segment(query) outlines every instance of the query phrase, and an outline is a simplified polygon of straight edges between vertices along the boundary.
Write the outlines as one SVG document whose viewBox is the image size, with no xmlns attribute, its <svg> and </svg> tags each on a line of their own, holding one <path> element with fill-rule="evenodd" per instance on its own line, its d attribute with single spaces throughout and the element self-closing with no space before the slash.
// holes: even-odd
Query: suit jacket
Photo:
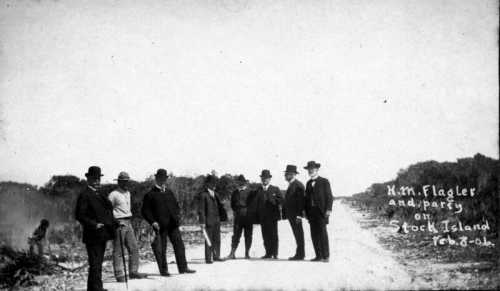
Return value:
<svg viewBox="0 0 500 291">
<path fill-rule="evenodd" d="M 171 229 L 180 226 L 181 217 L 180 216 L 180 208 L 177 200 L 173 192 L 169 189 L 165 189 L 164 193 L 158 187 L 154 186 L 144 197 L 141 211 L 143 218 L 151 224 L 157 222 L 161 229 Z"/>
<path fill-rule="evenodd" d="M 251 223 L 255 223 L 257 215 L 256 211 L 255 202 L 256 192 L 251 190 L 248 188 L 242 191 L 237 189 L 232 193 L 231 198 L 231 207 L 233 211 L 234 218 L 234 222 L 244 224 Z"/>
<path fill-rule="evenodd" d="M 114 238 L 117 225 L 118 227 L 118 222 L 114 219 L 113 215 L 111 202 L 101 194 L 87 187 L 84 191 L 80 193 L 76 203 L 75 216 L 76 220 L 79 221 L 83 228 L 83 242 L 87 244 L 95 243 L 96 244 L 105 242 Z M 105 226 L 98 229 L 97 227 L 96 227 L 99 222 Z"/>
<path fill-rule="evenodd" d="M 276 220 L 276 221 L 281 219 L 280 206 L 282 204 L 283 198 L 280 189 L 270 184 L 266 192 L 261 184 L 257 190 L 257 194 L 258 204 L 257 209 L 258 207 L 258 221 L 261 223 L 265 221 L 272 220 Z"/>
<path fill-rule="evenodd" d="M 332 210 L 333 198 L 329 181 L 325 178 L 319 176 L 316 180 L 314 188 L 312 185 L 312 179 L 307 182 L 305 191 L 306 201 L 305 207 L 306 215 L 308 219 L 314 219 L 319 214 L 320 218 L 326 218 L 326 212 Z"/>
<path fill-rule="evenodd" d="M 209 193 L 207 189 L 199 194 L 199 203 L 198 207 L 199 221 L 202 224 L 210 225 L 214 225 L 223 221 L 227 221 L 227 213 L 222 203 L 218 193 L 216 191 L 213 198 Z"/>
<path fill-rule="evenodd" d="M 294 180 L 289 186 L 286 193 L 284 200 L 283 209 L 283 218 L 288 219 L 294 219 L 298 216 L 302 217 L 305 209 L 305 188 L 303 184 L 298 180 Z"/>
</svg>

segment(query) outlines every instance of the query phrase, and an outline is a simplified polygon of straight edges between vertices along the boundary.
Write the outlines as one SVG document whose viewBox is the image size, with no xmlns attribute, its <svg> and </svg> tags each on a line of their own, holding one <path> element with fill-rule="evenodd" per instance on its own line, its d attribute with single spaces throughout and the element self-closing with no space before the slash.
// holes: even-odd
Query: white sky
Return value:
<svg viewBox="0 0 500 291">
<path fill-rule="evenodd" d="M 0 0 L 0 179 L 43 184 L 54 174 L 73 174 L 82 177 L 89 165 L 100 165 L 108 182 L 124 169 L 140 181 L 162 166 L 177 174 L 204 174 L 215 168 L 219 173 L 241 173 L 256 181 L 261 169 L 269 168 L 275 176 L 274 183 L 284 187 L 282 172 L 288 162 L 302 167 L 311 158 L 322 163 L 321 173 L 331 180 L 335 195 L 344 195 L 363 190 L 372 183 L 392 179 L 399 169 L 422 160 L 449 160 L 481 153 L 498 159 L 498 9 L 496 1 L 169 1 L 76 1 L 6 1 Z M 307 179 L 302 169 L 300 179 Z"/>
</svg>

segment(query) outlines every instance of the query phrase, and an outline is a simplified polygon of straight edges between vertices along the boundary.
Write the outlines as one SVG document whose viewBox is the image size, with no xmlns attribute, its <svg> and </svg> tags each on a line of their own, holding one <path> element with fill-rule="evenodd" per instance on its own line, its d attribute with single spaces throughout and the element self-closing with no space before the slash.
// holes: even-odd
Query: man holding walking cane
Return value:
<svg viewBox="0 0 500 291">
<path fill-rule="evenodd" d="M 113 243 L 113 265 L 115 278 L 119 282 L 127 282 L 127 270 L 124 250 L 128 250 L 129 262 L 129 275 L 130 279 L 142 279 L 147 277 L 145 274 L 138 273 L 139 261 L 139 254 L 138 245 L 131 222 L 132 217 L 130 192 L 128 190 L 128 186 L 130 178 L 127 172 L 121 172 L 116 180 L 118 184 L 117 188 L 109 194 L 108 199 L 110 200 L 113 207 L 113 217 L 119 222 L 119 226 L 116 231 L 116 236 Z"/>
<path fill-rule="evenodd" d="M 205 190 L 199 194 L 199 209 L 198 207 L 199 220 L 205 239 L 205 262 L 210 265 L 214 261 L 225 261 L 220 256 L 220 223 L 227 220 L 227 214 L 221 202 L 219 195 L 215 191 L 217 177 L 208 174 L 205 181 Z"/>
<path fill-rule="evenodd" d="M 185 253 L 185 248 L 179 228 L 180 224 L 180 208 L 177 200 L 173 192 L 165 186 L 168 178 L 166 169 L 158 169 L 155 176 L 155 185 L 144 197 L 142 209 L 142 217 L 151 224 L 155 233 L 154 241 L 151 245 L 158 265 L 161 276 L 169 276 L 166 254 L 167 242 L 167 236 L 172 244 L 179 273 L 195 273 L 195 271 L 188 268 Z"/>
</svg>

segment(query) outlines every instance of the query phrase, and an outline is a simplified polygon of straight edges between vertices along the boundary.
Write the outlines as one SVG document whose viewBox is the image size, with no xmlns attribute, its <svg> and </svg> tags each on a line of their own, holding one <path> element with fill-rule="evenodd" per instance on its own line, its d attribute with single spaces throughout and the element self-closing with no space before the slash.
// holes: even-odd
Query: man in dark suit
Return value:
<svg viewBox="0 0 500 291">
<path fill-rule="evenodd" d="M 248 187 L 248 182 L 243 175 L 237 177 L 238 188 L 231 194 L 231 207 L 233 211 L 234 220 L 233 223 L 233 234 L 232 238 L 231 251 L 227 258 L 230 259 L 235 259 L 235 253 L 239 243 L 241 236 L 244 230 L 245 246 L 245 258 L 250 259 L 249 251 L 251 247 L 252 241 L 253 223 L 255 219 L 254 217 L 256 214 L 252 213 L 253 207 L 249 207 L 255 201 L 255 192 L 250 190 Z"/>
<path fill-rule="evenodd" d="M 113 210 L 111 202 L 98 191 L 102 174 L 100 168 L 96 166 L 91 166 L 85 175 L 87 179 L 87 186 L 79 196 L 77 200 L 75 215 L 76 220 L 79 221 L 83 228 L 83 241 L 86 246 L 89 268 L 87 286 L 87 291 L 103 291 L 102 274 L 102 266 L 107 240 L 113 240 L 118 223 L 113 216 Z"/>
<path fill-rule="evenodd" d="M 277 259 L 278 253 L 278 222 L 281 218 L 280 207 L 283 199 L 279 188 L 275 186 L 270 185 L 270 183 L 272 176 L 269 170 L 263 170 L 260 175 L 262 183 L 257 190 L 258 208 L 258 218 L 261 225 L 262 235 L 266 252 L 262 258 L 266 259 L 270 258 Z"/>
<path fill-rule="evenodd" d="M 297 244 L 295 255 L 289 258 L 289 260 L 303 260 L 305 256 L 304 235 L 302 224 L 302 219 L 304 215 L 305 204 L 304 185 L 296 179 L 297 171 L 297 167 L 294 165 L 287 165 L 285 172 L 285 178 L 289 184 L 285 197 L 283 208 L 283 218 L 288 219 Z"/>
<path fill-rule="evenodd" d="M 306 202 L 305 209 L 307 218 L 310 224 L 311 236 L 316 256 L 312 261 L 318 261 L 329 262 L 329 246 L 328 235 L 326 227 L 331 213 L 333 200 L 330 184 L 328 180 L 318 175 L 320 164 L 310 160 L 305 168 L 311 178 L 306 185 Z"/>
<path fill-rule="evenodd" d="M 158 265 L 161 276 L 169 276 L 166 254 L 167 242 L 167 236 L 170 240 L 174 250 L 177 266 L 179 273 L 194 273 L 195 271 L 188 268 L 185 253 L 185 248 L 179 228 L 180 224 L 180 208 L 177 200 L 174 194 L 171 190 L 166 188 L 166 182 L 168 177 L 166 169 L 159 169 L 155 176 L 156 185 L 144 196 L 142 208 L 142 217 L 151 224 L 155 232 L 155 238 L 151 245 Z"/>
<path fill-rule="evenodd" d="M 220 256 L 220 236 L 221 238 L 220 227 L 221 221 L 227 221 L 227 214 L 222 204 L 218 193 L 215 191 L 217 179 L 215 176 L 207 175 L 205 182 L 205 190 L 199 194 L 199 203 L 198 207 L 199 221 L 203 231 L 205 231 L 207 236 L 210 241 L 210 244 L 205 240 L 205 262 L 210 265 L 214 261 L 225 261 Z"/>
</svg>

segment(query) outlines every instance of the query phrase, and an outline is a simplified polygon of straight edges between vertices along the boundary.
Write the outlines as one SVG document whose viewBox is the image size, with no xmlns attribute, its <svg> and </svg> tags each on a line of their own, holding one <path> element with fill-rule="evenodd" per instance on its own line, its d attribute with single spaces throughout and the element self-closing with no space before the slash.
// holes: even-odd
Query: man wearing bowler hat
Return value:
<svg viewBox="0 0 500 291">
<path fill-rule="evenodd" d="M 302 219 L 304 215 L 305 203 L 305 197 L 304 193 L 305 189 L 304 185 L 296 179 L 297 171 L 297 166 L 293 165 L 286 165 L 285 178 L 289 185 L 286 192 L 283 208 L 283 218 L 287 219 L 289 222 L 293 232 L 297 246 L 295 255 L 289 258 L 289 260 L 303 260 L 305 256 L 304 236 L 302 224 Z"/>
<path fill-rule="evenodd" d="M 231 195 L 231 207 L 233 211 L 234 220 L 232 241 L 231 246 L 231 251 L 227 258 L 230 259 L 235 259 L 235 253 L 239 243 L 242 234 L 244 231 L 245 247 L 245 258 L 250 259 L 249 251 L 252 243 L 253 223 L 255 219 L 256 213 L 252 213 L 254 208 L 250 206 L 254 203 L 255 193 L 248 188 L 248 182 L 243 175 L 239 175 L 236 180 L 238 187 Z"/>
<path fill-rule="evenodd" d="M 221 222 L 227 220 L 227 214 L 224 208 L 218 193 L 215 191 L 217 180 L 216 176 L 208 175 L 205 180 L 205 189 L 199 195 L 199 204 L 198 206 L 199 222 L 202 228 L 206 233 L 210 242 L 205 241 L 205 261 L 208 265 L 216 261 L 225 261 L 220 256 L 220 236 L 221 238 L 220 228 Z"/>
<path fill-rule="evenodd" d="M 329 262 L 329 243 L 326 225 L 327 225 L 332 208 L 333 198 L 329 181 L 325 178 L 319 176 L 318 173 L 320 166 L 320 164 L 310 160 L 304 168 L 307 169 L 310 179 L 306 185 L 305 195 L 306 199 L 305 210 L 308 221 L 309 219 L 311 236 L 316 256 L 312 261 L 318 261 Z"/>
<path fill-rule="evenodd" d="M 155 238 L 151 245 L 156 259 L 161 276 L 169 276 L 166 254 L 167 242 L 167 236 L 170 240 L 174 250 L 176 262 L 179 273 L 194 273 L 195 271 L 188 268 L 185 253 L 185 248 L 179 228 L 180 224 L 180 208 L 177 200 L 174 194 L 170 189 L 166 188 L 166 184 L 168 177 L 166 169 L 158 169 L 155 176 L 156 183 L 152 189 L 144 196 L 142 210 L 142 216 L 152 226 L 155 233 Z"/>
<path fill-rule="evenodd" d="M 87 291 L 103 291 L 102 274 L 102 265 L 107 241 L 114 238 L 118 223 L 113 216 L 113 210 L 111 202 L 105 196 L 98 192 L 99 187 L 102 174 L 100 168 L 96 166 L 91 166 L 85 175 L 87 179 L 87 186 L 80 194 L 77 200 L 75 215 L 76 220 L 79 221 L 83 228 L 83 242 L 85 243 L 88 256 L 88 263 L 89 265 L 87 287 Z"/>
<path fill-rule="evenodd" d="M 147 277 L 145 274 L 138 273 L 139 261 L 139 252 L 138 245 L 133 228 L 132 227 L 131 196 L 129 190 L 128 190 L 130 177 L 127 172 L 120 172 L 117 179 L 114 179 L 117 181 L 118 187 L 109 194 L 108 197 L 113 207 L 113 216 L 118 220 L 119 224 L 113 244 L 113 266 L 115 277 L 118 282 L 126 282 L 126 271 L 127 269 L 123 262 L 124 258 L 123 250 L 127 248 L 129 259 L 129 275 L 130 279 L 142 279 Z"/>
<path fill-rule="evenodd" d="M 277 260 L 278 252 L 278 222 L 281 218 L 280 207 L 283 199 L 279 188 L 270 184 L 272 176 L 269 170 L 265 169 L 261 173 L 260 177 L 262 182 L 257 191 L 258 207 L 258 218 L 260 222 L 265 251 L 265 255 L 261 258 L 266 259 L 272 258 Z"/>
</svg>

